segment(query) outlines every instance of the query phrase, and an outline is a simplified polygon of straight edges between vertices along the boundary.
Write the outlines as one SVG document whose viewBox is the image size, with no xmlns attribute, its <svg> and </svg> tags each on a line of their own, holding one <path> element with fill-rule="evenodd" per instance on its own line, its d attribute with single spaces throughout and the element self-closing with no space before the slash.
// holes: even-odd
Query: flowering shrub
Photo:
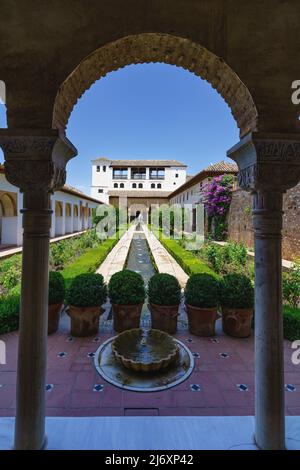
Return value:
<svg viewBox="0 0 300 470">
<path fill-rule="evenodd" d="M 229 175 L 221 175 L 213 178 L 203 187 L 202 194 L 202 199 L 207 213 L 210 220 L 210 225 L 212 229 L 213 235 L 216 240 L 224 240 L 226 236 L 227 232 L 226 216 L 230 206 L 232 194 L 233 176 Z"/>
</svg>

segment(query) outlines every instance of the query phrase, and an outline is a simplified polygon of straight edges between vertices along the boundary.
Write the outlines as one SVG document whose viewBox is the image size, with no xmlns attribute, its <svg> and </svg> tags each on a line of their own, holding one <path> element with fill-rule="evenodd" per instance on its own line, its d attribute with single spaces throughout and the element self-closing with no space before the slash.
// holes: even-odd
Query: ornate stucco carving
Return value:
<svg viewBox="0 0 300 470">
<path fill-rule="evenodd" d="M 239 169 L 239 173 L 238 178 L 239 184 L 243 189 L 252 191 L 259 190 L 285 191 L 298 183 L 300 179 L 300 139 L 295 135 L 288 135 L 277 134 L 266 135 L 258 133 L 253 133 L 248 135 L 237 145 L 228 151 L 228 156 L 237 162 Z"/>
<path fill-rule="evenodd" d="M 162 62 L 179 66 L 208 81 L 224 99 L 229 106 L 240 130 L 241 137 L 249 132 L 257 130 L 257 121 L 258 113 L 252 98 L 248 90 L 238 77 L 224 61 L 203 47 L 187 39 L 165 34 L 145 33 L 132 36 L 128 36 L 100 48 L 83 60 L 73 72 L 65 81 L 60 88 L 55 101 L 53 117 L 53 127 L 65 131 L 70 114 L 77 101 L 82 95 L 94 82 L 108 73 L 132 64 L 158 62 Z"/>
<path fill-rule="evenodd" d="M 66 176 L 66 164 L 69 159 L 76 155 L 76 150 L 66 138 L 59 135 L 58 131 L 52 130 L 45 132 L 27 130 L 26 132 L 1 129 L 0 134 L 0 145 L 3 150 L 5 158 L 5 171 L 8 181 L 12 184 L 20 188 L 23 192 L 48 190 L 46 191 L 51 192 L 61 187 L 65 184 Z"/>
</svg>

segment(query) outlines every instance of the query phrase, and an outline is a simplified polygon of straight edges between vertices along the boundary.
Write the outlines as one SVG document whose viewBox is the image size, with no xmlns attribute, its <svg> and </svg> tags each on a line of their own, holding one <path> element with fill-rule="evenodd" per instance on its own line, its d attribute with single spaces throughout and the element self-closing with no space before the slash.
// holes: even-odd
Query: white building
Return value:
<svg viewBox="0 0 300 470">
<path fill-rule="evenodd" d="M 92 210 L 102 203 L 98 200 L 82 193 L 76 189 L 66 185 L 60 190 L 55 192 L 51 197 L 51 206 L 53 210 L 52 216 L 51 233 L 51 238 L 54 238 L 82 231 L 92 227 Z M 18 246 L 22 245 L 22 215 L 20 211 L 23 207 L 23 196 L 18 189 L 7 181 L 4 171 L 4 167 L 0 164 L 0 248 L 2 249 L 9 245 Z"/>
<path fill-rule="evenodd" d="M 149 194 L 149 190 L 155 197 L 155 193 L 170 193 L 186 182 L 186 165 L 176 160 L 114 160 L 101 157 L 92 161 L 92 179 L 91 194 L 93 198 L 98 198 L 105 203 L 109 203 L 110 192 L 115 198 L 116 194 L 121 196 L 129 191 L 135 191 L 141 194 L 145 191 Z"/>
<path fill-rule="evenodd" d="M 172 192 L 169 196 L 169 204 L 180 204 L 182 207 L 186 204 L 190 204 L 194 205 L 201 202 L 201 195 L 203 186 L 207 183 L 210 178 L 222 175 L 227 174 L 237 175 L 238 171 L 237 165 L 233 163 L 221 161 L 210 165 L 189 179 L 179 188 Z"/>
</svg>

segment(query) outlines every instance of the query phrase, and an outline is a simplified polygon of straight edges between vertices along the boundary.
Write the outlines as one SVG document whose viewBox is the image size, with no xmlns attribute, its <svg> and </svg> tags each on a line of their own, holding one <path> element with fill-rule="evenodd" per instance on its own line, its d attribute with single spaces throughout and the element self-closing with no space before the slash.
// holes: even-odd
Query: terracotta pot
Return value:
<svg viewBox="0 0 300 470">
<path fill-rule="evenodd" d="M 143 306 L 143 302 L 139 304 L 126 305 L 112 304 L 113 316 L 113 323 L 115 331 L 120 332 L 131 329 L 135 328 L 139 328 L 140 324 L 141 311 Z"/>
<path fill-rule="evenodd" d="M 217 308 L 201 308 L 193 306 L 186 304 L 186 308 L 188 317 L 189 331 L 193 334 L 197 336 L 215 336 L 215 324 L 217 316 Z"/>
<path fill-rule="evenodd" d="M 60 317 L 60 313 L 62 308 L 63 303 L 61 301 L 61 303 L 49 305 L 48 308 L 48 335 L 55 333 L 58 329 Z"/>
<path fill-rule="evenodd" d="M 81 337 L 97 335 L 99 330 L 99 318 L 103 311 L 101 307 L 97 306 L 83 307 L 79 307 L 70 305 L 68 313 L 71 319 L 71 335 L 77 337 Z"/>
<path fill-rule="evenodd" d="M 226 308 L 222 308 L 222 321 L 223 331 L 227 334 L 231 336 L 241 338 L 245 338 L 251 336 L 252 330 L 251 326 L 252 322 L 253 314 L 253 309 L 240 309 Z"/>
<path fill-rule="evenodd" d="M 179 304 L 175 305 L 168 306 L 164 306 L 150 303 L 149 308 L 151 315 L 152 328 L 166 332 L 170 334 L 174 334 L 177 330 L 177 323 Z"/>
</svg>

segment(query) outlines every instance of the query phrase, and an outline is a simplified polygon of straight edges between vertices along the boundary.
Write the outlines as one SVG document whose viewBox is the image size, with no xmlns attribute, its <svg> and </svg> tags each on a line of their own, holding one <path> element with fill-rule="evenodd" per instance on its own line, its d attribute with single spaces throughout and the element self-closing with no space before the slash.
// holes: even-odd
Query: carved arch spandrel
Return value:
<svg viewBox="0 0 300 470">
<path fill-rule="evenodd" d="M 68 121 L 72 111 L 78 100 L 93 83 L 110 72 L 117 70 L 131 64 L 150 63 L 160 62 L 181 67 L 208 81 L 224 99 L 230 108 L 240 130 L 241 137 L 252 131 L 257 130 L 258 112 L 248 89 L 231 68 L 221 59 L 203 47 L 187 39 L 165 34 L 151 33 L 144 33 L 139 35 L 128 36 L 103 46 L 85 58 L 67 78 L 61 86 L 56 97 L 53 113 L 53 128 L 65 132 Z"/>
</svg>

